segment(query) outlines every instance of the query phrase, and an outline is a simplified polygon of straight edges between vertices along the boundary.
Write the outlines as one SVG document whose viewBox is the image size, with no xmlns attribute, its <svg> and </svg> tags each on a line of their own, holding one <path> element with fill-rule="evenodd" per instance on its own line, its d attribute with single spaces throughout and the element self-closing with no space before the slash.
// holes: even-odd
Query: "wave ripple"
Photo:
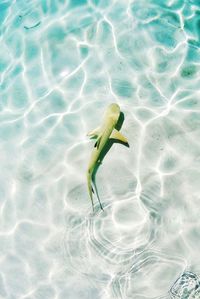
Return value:
<svg viewBox="0 0 200 299">
<path fill-rule="evenodd" d="M 199 258 L 200 236 L 199 202 L 200 186 L 200 106 L 199 102 L 200 68 L 199 0 L 167 0 L 163 1 L 151 0 L 119 1 L 103 0 L 1 0 L 0 6 L 0 161 L 0 299 L 139 299 L 200 298 L 199 287 L 200 262 Z M 99 125 L 106 106 L 112 102 L 117 102 L 126 117 L 122 129 L 130 144 L 130 149 L 115 143 L 99 168 L 96 179 L 99 195 L 105 210 L 100 212 L 97 201 L 93 215 L 86 185 L 86 171 L 92 144 L 86 137 L 86 133 Z"/>
</svg>

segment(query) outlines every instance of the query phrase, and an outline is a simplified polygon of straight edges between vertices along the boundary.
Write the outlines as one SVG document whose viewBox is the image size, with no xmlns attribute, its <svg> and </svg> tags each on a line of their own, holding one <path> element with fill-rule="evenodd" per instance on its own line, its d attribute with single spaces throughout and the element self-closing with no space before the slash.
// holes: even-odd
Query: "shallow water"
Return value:
<svg viewBox="0 0 200 299">
<path fill-rule="evenodd" d="M 0 0 L 0 36 L 1 40 L 0 55 L 0 164 L 0 298 L 5 299 L 93 299 L 200 298 L 198 288 L 200 233 L 199 203 L 200 199 L 200 128 L 199 75 L 200 44 L 199 23 L 200 3 L 196 0 L 162 0 L 111 1 L 107 0 L 40 0 L 32 1 L 24 0 L 8 1 Z M 102 213 L 95 197 L 95 211 L 93 215 L 86 185 L 86 170 L 94 142 L 87 139 L 86 133 L 101 123 L 103 113 L 110 102 L 117 102 L 126 116 L 121 131 L 129 140 L 130 148 L 115 143 L 106 156 L 96 176 L 97 187 L 104 209 Z M 187 273 L 194 273 L 190 283 Z"/>
</svg>

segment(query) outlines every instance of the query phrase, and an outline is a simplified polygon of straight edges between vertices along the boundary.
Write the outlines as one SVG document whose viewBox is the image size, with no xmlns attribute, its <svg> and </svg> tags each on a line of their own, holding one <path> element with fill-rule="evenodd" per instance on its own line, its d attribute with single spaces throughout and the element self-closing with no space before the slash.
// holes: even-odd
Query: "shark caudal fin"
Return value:
<svg viewBox="0 0 200 299">
<path fill-rule="evenodd" d="M 90 171 L 88 171 L 87 176 L 87 182 L 88 190 L 92 205 L 93 212 L 94 212 L 94 208 L 93 195 L 94 191 L 92 185 L 92 177 Z"/>
<path fill-rule="evenodd" d="M 120 141 L 124 143 L 127 143 L 128 145 L 128 141 L 126 137 L 121 134 L 118 130 L 114 129 L 111 135 L 110 134 L 110 139 L 115 139 Z"/>
</svg>

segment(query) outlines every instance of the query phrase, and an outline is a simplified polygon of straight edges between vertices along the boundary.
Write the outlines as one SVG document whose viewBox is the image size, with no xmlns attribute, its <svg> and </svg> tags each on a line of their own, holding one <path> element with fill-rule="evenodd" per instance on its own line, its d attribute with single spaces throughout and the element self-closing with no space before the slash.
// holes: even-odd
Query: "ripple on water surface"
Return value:
<svg viewBox="0 0 200 299">
<path fill-rule="evenodd" d="M 160 1 L 152 0 L 118 1 L 98 0 L 14 1 L 0 2 L 1 47 L 0 52 L 0 166 L 0 297 L 6 299 L 18 298 L 22 299 L 77 299 L 84 298 L 107 299 L 182 298 L 186 299 L 199 298 L 199 276 L 200 272 L 199 251 L 200 246 L 199 221 L 200 134 L 199 95 L 199 1 Z M 89 141 L 85 134 L 100 125 L 105 108 L 112 102 L 118 102 L 125 116 L 121 131 L 128 139 L 130 148 L 114 143 L 96 174 L 96 184 L 104 210 L 100 210 L 97 198 L 95 197 L 95 213 L 92 213 L 86 182 L 86 171 L 94 140 Z"/>
</svg>

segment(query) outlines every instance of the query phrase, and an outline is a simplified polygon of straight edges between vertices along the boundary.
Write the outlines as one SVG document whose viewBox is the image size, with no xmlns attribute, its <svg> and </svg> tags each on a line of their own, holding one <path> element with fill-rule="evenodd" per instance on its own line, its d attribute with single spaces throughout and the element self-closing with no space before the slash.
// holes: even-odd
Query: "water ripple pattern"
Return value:
<svg viewBox="0 0 200 299">
<path fill-rule="evenodd" d="M 198 298 L 199 288 L 194 286 L 200 271 L 200 220 L 199 216 L 200 188 L 200 32 L 200 4 L 198 0 L 126 0 L 1 0 L 0 5 L 0 159 L 1 166 L 0 179 L 0 299 L 141 299 Z M 93 144 L 85 134 L 100 124 L 104 110 L 112 101 L 118 103 L 125 116 L 122 132 L 129 139 L 130 149 L 115 143 L 107 154 L 97 174 L 97 187 L 105 212 L 100 211 L 97 200 L 93 215 L 86 184 L 86 170 Z"/>
<path fill-rule="evenodd" d="M 199 277 L 195 274 L 191 272 L 184 272 L 177 280 L 172 287 L 170 291 L 172 298 L 176 298 L 195 299 L 199 299 L 200 297 L 200 281 Z"/>
</svg>

